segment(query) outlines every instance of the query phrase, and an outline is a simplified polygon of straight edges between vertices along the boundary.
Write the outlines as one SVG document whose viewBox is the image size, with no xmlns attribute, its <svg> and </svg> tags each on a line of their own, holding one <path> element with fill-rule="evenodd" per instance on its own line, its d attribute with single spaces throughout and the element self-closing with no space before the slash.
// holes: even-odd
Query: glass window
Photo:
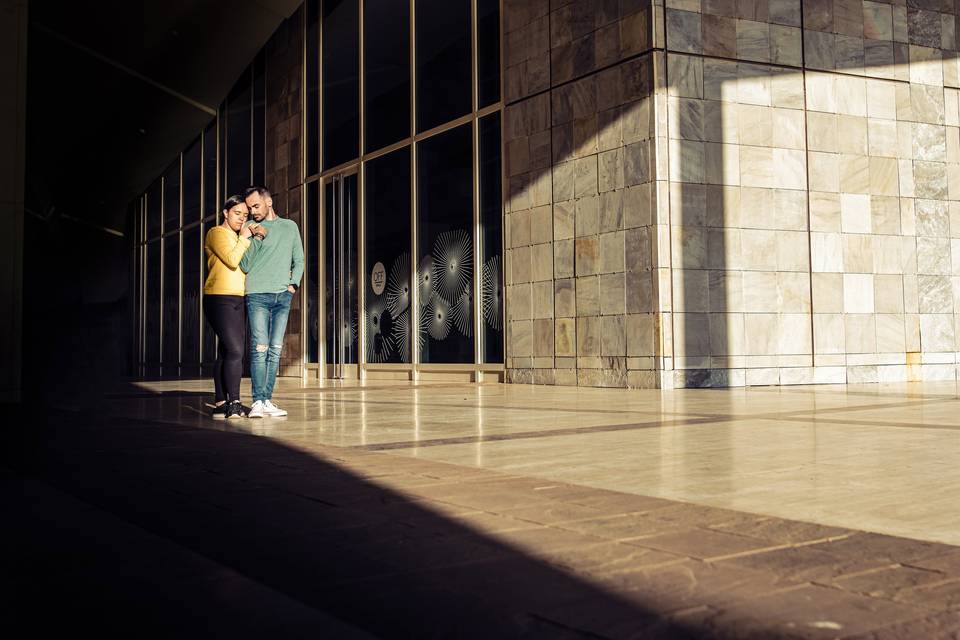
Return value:
<svg viewBox="0 0 960 640">
<path fill-rule="evenodd" d="M 221 103 L 219 110 L 218 141 L 219 152 L 218 173 L 218 198 L 217 203 L 218 207 L 227 196 L 227 166 L 228 162 L 227 149 L 227 101 Z M 219 216 L 219 209 L 216 214 Z"/>
<path fill-rule="evenodd" d="M 195 225 L 183 232 L 183 257 L 182 262 L 183 286 L 181 317 L 181 362 L 186 369 L 184 373 L 192 375 L 199 373 L 200 353 L 200 299 L 203 251 L 200 225 Z"/>
<path fill-rule="evenodd" d="M 479 156 L 480 202 L 479 215 L 481 259 L 479 263 L 481 292 L 481 304 L 478 311 L 482 313 L 481 326 L 481 352 L 484 363 L 503 363 L 503 308 L 502 257 L 501 135 L 500 112 L 489 115 L 479 120 Z"/>
<path fill-rule="evenodd" d="M 416 0 L 416 15 L 417 131 L 425 131 L 469 113 L 472 105 L 471 40 L 471 0 Z"/>
<path fill-rule="evenodd" d="M 265 91 L 265 55 L 262 49 L 253 63 L 253 97 L 252 106 L 253 110 L 252 131 L 252 168 L 251 185 L 263 185 L 265 180 L 265 104 L 266 100 Z"/>
<path fill-rule="evenodd" d="M 323 168 L 338 166 L 359 156 L 359 0 L 325 0 L 323 4 L 322 61 L 323 85 Z"/>
<path fill-rule="evenodd" d="M 306 328 L 307 326 L 306 347 L 307 363 L 319 363 L 319 276 L 320 216 L 319 183 L 315 181 L 306 185 L 306 212 L 305 216 L 306 238 L 304 289 L 306 293 L 307 307 Z"/>
<path fill-rule="evenodd" d="M 473 328 L 473 202 L 472 125 L 469 123 L 425 140 L 418 147 L 418 273 L 420 312 L 419 341 L 422 363 L 474 363 Z"/>
<path fill-rule="evenodd" d="M 226 194 L 236 194 L 251 185 L 251 97 L 250 74 L 249 68 L 243 74 L 228 96 L 226 110 Z"/>
<path fill-rule="evenodd" d="M 204 318 L 203 322 L 202 351 L 202 361 L 204 365 L 210 365 L 203 369 L 203 375 L 210 375 L 210 368 L 216 359 L 216 334 L 208 322 Z M 205 241 L 206 235 L 209 230 L 217 224 L 214 220 L 206 220 L 202 226 L 202 242 Z M 206 254 L 202 253 L 202 278 L 204 282 L 208 274 Z"/>
<path fill-rule="evenodd" d="M 179 257 L 180 251 L 179 232 L 163 238 L 163 300 L 162 323 L 162 339 L 163 351 L 161 360 L 164 375 L 175 375 L 179 362 L 179 293 L 180 271 Z"/>
<path fill-rule="evenodd" d="M 366 361 L 373 363 L 385 362 L 408 363 L 412 361 L 411 338 L 412 267 L 410 255 L 410 147 L 405 147 L 365 163 L 365 236 L 366 278 L 365 299 Z"/>
<path fill-rule="evenodd" d="M 306 175 L 311 176 L 319 173 L 319 137 L 317 128 L 319 123 L 319 36 L 320 0 L 306 0 L 306 59 L 305 63 L 306 83 L 305 143 L 306 147 Z"/>
<path fill-rule="evenodd" d="M 147 223 L 147 237 L 151 239 L 157 238 L 161 235 L 163 217 L 162 208 L 162 179 L 157 179 L 149 188 L 146 195 L 146 201 L 147 209 L 146 213 Z"/>
<path fill-rule="evenodd" d="M 176 161 L 168 167 L 163 176 L 163 189 L 164 196 L 163 200 L 164 222 L 163 228 L 165 232 L 177 229 L 181 226 L 180 211 L 180 161 L 178 156 Z"/>
<path fill-rule="evenodd" d="M 410 135 L 410 81 L 409 2 L 401 0 L 366 0 L 364 8 L 365 120 L 365 147 L 367 151 L 379 149 L 402 140 Z"/>
<path fill-rule="evenodd" d="M 477 54 L 478 76 L 478 107 L 483 108 L 500 100 L 500 49 L 499 0 L 477 0 Z"/>
<path fill-rule="evenodd" d="M 215 118 L 205 129 L 203 135 L 203 216 L 216 215 L 220 202 L 217 189 L 217 123 Z"/>
<path fill-rule="evenodd" d="M 189 224 L 199 220 L 201 216 L 201 141 L 199 137 L 185 150 L 182 158 L 183 166 L 182 204 L 183 212 L 183 224 Z"/>
<path fill-rule="evenodd" d="M 144 332 L 145 336 L 144 353 L 145 361 L 150 364 L 158 365 L 160 361 L 160 321 L 162 266 L 160 249 L 161 245 L 160 240 L 156 240 L 146 245 L 147 270 Z"/>
<path fill-rule="evenodd" d="M 144 296 L 145 261 L 146 251 L 145 245 L 138 245 L 136 250 L 137 270 L 135 285 L 136 295 L 135 299 L 136 309 L 136 326 L 134 331 L 137 352 L 135 362 L 140 363 L 144 362 L 144 355 L 143 351 L 144 341 L 143 323 L 144 317 Z"/>
</svg>

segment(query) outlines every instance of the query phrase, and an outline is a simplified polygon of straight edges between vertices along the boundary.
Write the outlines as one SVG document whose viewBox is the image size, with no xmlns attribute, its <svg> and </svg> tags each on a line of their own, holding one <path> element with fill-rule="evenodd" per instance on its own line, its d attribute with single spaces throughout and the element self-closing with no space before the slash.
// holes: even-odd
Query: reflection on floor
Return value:
<svg viewBox="0 0 960 640">
<path fill-rule="evenodd" d="M 222 425 L 205 418 L 202 397 L 177 395 L 208 390 L 208 381 L 140 383 L 143 390 L 169 395 L 113 401 L 117 413 L 201 427 L 234 428 L 294 445 L 322 444 L 365 449 L 693 503 L 960 545 L 960 399 L 954 382 L 907 385 L 819 386 L 659 391 L 500 385 L 456 385 L 371 382 L 366 385 L 323 386 L 282 379 L 275 401 L 291 412 L 287 418 Z"/>
</svg>

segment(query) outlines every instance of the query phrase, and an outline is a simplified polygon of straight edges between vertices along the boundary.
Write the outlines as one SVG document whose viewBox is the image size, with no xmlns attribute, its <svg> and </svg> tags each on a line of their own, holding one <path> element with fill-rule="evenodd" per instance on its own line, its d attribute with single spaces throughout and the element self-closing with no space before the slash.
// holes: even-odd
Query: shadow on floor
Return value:
<svg viewBox="0 0 960 640">
<path fill-rule="evenodd" d="M 362 465 L 340 465 L 269 439 L 235 432 L 55 411 L 38 416 L 20 415 L 17 446 L 9 447 L 0 486 L 15 501 L 19 556 L 14 587 L 20 595 L 19 612 L 39 633 L 57 626 L 150 636 L 247 635 L 347 637 L 364 633 L 393 638 L 580 638 L 585 637 L 708 638 L 711 632 L 662 620 L 657 614 L 471 529 L 455 512 L 440 513 L 376 484 Z M 378 454 L 356 453 L 370 457 L 379 473 L 390 473 L 384 464 L 402 466 L 405 462 Z M 451 482 L 461 475 L 471 470 L 450 466 Z M 767 637 L 745 633 L 736 637 Z"/>
</svg>

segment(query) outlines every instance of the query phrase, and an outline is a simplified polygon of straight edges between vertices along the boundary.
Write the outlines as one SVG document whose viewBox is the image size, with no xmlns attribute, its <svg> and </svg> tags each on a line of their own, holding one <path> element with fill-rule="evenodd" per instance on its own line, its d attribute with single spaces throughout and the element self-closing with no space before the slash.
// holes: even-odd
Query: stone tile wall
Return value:
<svg viewBox="0 0 960 640">
<path fill-rule="evenodd" d="M 562 384 L 696 386 L 956 378 L 960 303 L 960 80 L 956 52 L 956 8 L 953 0 L 900 0 L 891 3 L 849 0 L 648 0 L 643 7 L 596 0 L 589 2 L 506 2 L 507 147 L 509 244 L 507 364 L 511 379 Z M 603 96 L 621 90 L 626 92 L 614 110 Z M 534 235 L 525 235 L 527 217 L 537 226 Z M 625 360 L 621 346 L 621 322 L 626 330 Z M 593 199 L 599 200 L 594 228 Z M 619 305 L 621 281 L 626 305 Z"/>
<path fill-rule="evenodd" d="M 650 49 L 650 5 L 624 2 L 580 2 L 508 2 L 505 8 L 506 78 L 508 105 L 505 111 L 507 198 L 505 209 L 508 344 L 507 365 L 510 381 L 593 386 L 655 386 L 655 345 L 657 274 L 655 257 L 657 188 L 655 178 L 656 147 L 655 62 L 653 55 L 634 55 Z"/>
</svg>

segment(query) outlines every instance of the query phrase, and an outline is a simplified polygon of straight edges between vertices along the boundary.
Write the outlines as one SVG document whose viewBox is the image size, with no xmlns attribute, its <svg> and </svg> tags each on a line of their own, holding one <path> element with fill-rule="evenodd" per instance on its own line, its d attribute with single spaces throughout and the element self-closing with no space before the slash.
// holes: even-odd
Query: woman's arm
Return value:
<svg viewBox="0 0 960 640">
<path fill-rule="evenodd" d="M 244 254 L 251 243 L 248 239 L 225 232 L 214 229 L 210 232 L 208 245 L 215 256 L 230 269 L 233 270 L 237 269 Z"/>
</svg>

